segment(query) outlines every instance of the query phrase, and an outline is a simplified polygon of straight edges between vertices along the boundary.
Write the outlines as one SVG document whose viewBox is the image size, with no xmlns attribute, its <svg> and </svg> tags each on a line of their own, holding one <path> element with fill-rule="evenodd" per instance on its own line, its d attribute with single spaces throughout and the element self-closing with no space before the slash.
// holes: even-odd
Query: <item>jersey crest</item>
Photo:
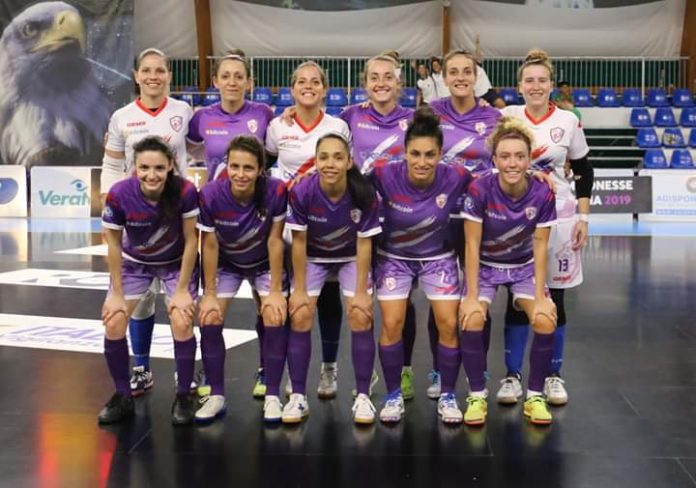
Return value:
<svg viewBox="0 0 696 488">
<path fill-rule="evenodd" d="M 258 123 L 256 119 L 251 119 L 247 121 L 247 126 L 249 130 L 252 134 L 256 133 L 258 129 Z"/>
<path fill-rule="evenodd" d="M 479 135 L 484 135 L 486 131 L 487 127 L 485 123 L 483 122 L 477 122 L 474 127 L 476 131 Z"/>
<path fill-rule="evenodd" d="M 182 129 L 183 125 L 183 117 L 181 116 L 174 116 L 169 119 L 170 124 L 171 128 L 177 132 L 178 132 Z"/>
<path fill-rule="evenodd" d="M 435 202 L 436 200 L 436 204 L 441 210 L 446 205 L 447 201 L 447 195 L 443 193 L 437 196 Z"/>
<path fill-rule="evenodd" d="M 550 136 L 552 141 L 557 144 L 563 137 L 565 133 L 565 130 L 560 127 L 555 127 L 550 129 Z"/>
<path fill-rule="evenodd" d="M 534 207 L 528 207 L 526 208 L 525 209 L 525 214 L 528 220 L 532 220 L 536 217 L 537 213 L 537 209 Z"/>
<path fill-rule="evenodd" d="M 359 209 L 352 209 L 350 212 L 350 217 L 352 221 L 357 225 L 360 221 L 362 214 L 361 210 Z"/>
<path fill-rule="evenodd" d="M 403 119 L 399 120 L 399 127 L 402 131 L 406 131 L 408 127 L 408 120 L 406 119 Z"/>
</svg>

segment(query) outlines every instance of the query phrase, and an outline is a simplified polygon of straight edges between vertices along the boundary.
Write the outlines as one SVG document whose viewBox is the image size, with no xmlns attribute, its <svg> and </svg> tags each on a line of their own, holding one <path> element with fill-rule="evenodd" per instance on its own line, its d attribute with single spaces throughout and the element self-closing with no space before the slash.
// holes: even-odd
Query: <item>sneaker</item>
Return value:
<svg viewBox="0 0 696 488">
<path fill-rule="evenodd" d="M 411 400 L 415 397 L 414 388 L 414 375 L 413 370 L 410 366 L 406 367 L 406 366 L 402 368 L 401 377 L 401 389 L 404 400 Z"/>
<path fill-rule="evenodd" d="M 527 399 L 524 404 L 524 414 L 532 424 L 539 425 L 547 425 L 552 423 L 552 416 L 548 408 L 547 403 L 543 396 L 539 395 L 534 395 Z"/>
<path fill-rule="evenodd" d="M 443 393 L 438 400 L 437 412 L 444 424 L 460 424 L 463 420 L 463 416 L 455 396 L 454 393 Z"/>
<path fill-rule="evenodd" d="M 282 411 L 282 423 L 298 423 L 303 421 L 309 414 L 309 410 L 306 395 L 295 393 L 291 394 L 288 402 L 284 407 Z"/>
<path fill-rule="evenodd" d="M 368 391 L 368 395 L 371 397 L 373 393 L 373 389 L 375 385 L 376 386 L 379 381 L 379 377 L 378 373 L 374 370 L 373 370 L 372 374 Z M 355 388 L 351 390 L 352 397 L 354 400 L 358 395 L 357 391 Z"/>
<path fill-rule="evenodd" d="M 278 396 L 266 396 L 264 404 L 264 421 L 266 422 L 273 423 L 280 422 L 282 418 L 282 411 L 283 407 Z"/>
<path fill-rule="evenodd" d="M 337 390 L 337 363 L 321 363 L 320 379 L 317 391 L 318 397 L 322 399 L 328 399 L 335 398 Z"/>
<path fill-rule="evenodd" d="M 119 422 L 134 415 L 134 402 L 132 397 L 127 397 L 119 392 L 113 393 L 113 395 L 100 412 L 98 416 L 98 424 L 110 424 Z"/>
<path fill-rule="evenodd" d="M 368 395 L 364 394 L 359 394 L 356 398 L 352 407 L 352 413 L 353 419 L 356 424 L 374 424 L 376 409 L 372 403 Z"/>
<path fill-rule="evenodd" d="M 226 404 L 225 397 L 221 395 L 210 395 L 201 399 L 199 404 L 203 405 L 195 412 L 195 421 L 198 423 L 208 423 L 225 415 L 226 411 Z"/>
<path fill-rule="evenodd" d="M 505 404 L 509 405 L 516 404 L 519 399 L 523 396 L 523 389 L 518 375 L 509 375 L 501 381 L 500 380 L 501 386 L 496 396 L 497 402 L 501 404 Z"/>
<path fill-rule="evenodd" d="M 148 390 L 152 388 L 154 384 L 153 375 L 150 370 L 145 370 L 144 366 L 135 366 L 132 371 L 132 375 L 130 379 L 131 396 L 136 397 L 143 395 Z"/>
<path fill-rule="evenodd" d="M 556 375 L 547 377 L 544 384 L 543 392 L 549 404 L 552 405 L 559 406 L 567 404 L 568 400 L 568 395 L 564 385 L 564 380 L 560 377 Z"/>
<path fill-rule="evenodd" d="M 175 425 L 186 425 L 192 423 L 196 412 L 196 403 L 193 396 L 189 393 L 181 394 L 177 393 L 171 409 L 172 413 L 172 423 Z"/>
<path fill-rule="evenodd" d="M 252 393 L 254 398 L 265 398 L 267 388 L 265 382 L 265 373 L 263 368 L 259 368 L 256 374 L 255 383 Z"/>
<path fill-rule="evenodd" d="M 202 371 L 195 375 L 193 380 L 191 381 L 190 388 L 190 392 L 193 393 L 197 393 L 198 383 L 197 383 L 195 378 L 201 376 L 202 372 Z M 175 370 L 174 375 L 174 385 L 175 389 L 178 388 L 178 374 Z"/>
<path fill-rule="evenodd" d="M 482 425 L 485 423 L 487 414 L 487 401 L 485 396 L 477 396 L 471 395 L 466 399 L 467 403 L 467 408 L 464 417 L 464 423 L 471 426 Z"/>
<path fill-rule="evenodd" d="M 204 370 L 200 370 L 191 385 L 191 391 L 196 393 L 199 397 L 204 398 L 210 396 L 212 392 L 212 387 L 207 383 L 207 379 Z"/>
<path fill-rule="evenodd" d="M 401 393 L 398 389 L 387 395 L 384 406 L 380 412 L 380 420 L 384 423 L 398 423 L 401 419 L 405 411 L 403 398 Z"/>
<path fill-rule="evenodd" d="M 441 392 L 441 379 L 440 372 L 436 370 L 431 370 L 428 374 L 428 379 L 430 383 L 427 389 L 427 394 L 428 398 L 433 399 L 439 399 Z"/>
</svg>

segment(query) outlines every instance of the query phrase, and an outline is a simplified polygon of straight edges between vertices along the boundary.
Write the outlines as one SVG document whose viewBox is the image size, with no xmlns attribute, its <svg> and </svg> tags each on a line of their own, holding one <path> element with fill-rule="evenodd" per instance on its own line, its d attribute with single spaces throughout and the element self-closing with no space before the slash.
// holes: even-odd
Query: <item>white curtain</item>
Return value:
<svg viewBox="0 0 696 488">
<path fill-rule="evenodd" d="M 134 45 L 136 54 L 148 47 L 155 47 L 161 49 L 171 58 L 192 58 L 198 56 L 196 30 L 195 9 L 194 0 L 135 0 L 134 29 Z"/>
</svg>

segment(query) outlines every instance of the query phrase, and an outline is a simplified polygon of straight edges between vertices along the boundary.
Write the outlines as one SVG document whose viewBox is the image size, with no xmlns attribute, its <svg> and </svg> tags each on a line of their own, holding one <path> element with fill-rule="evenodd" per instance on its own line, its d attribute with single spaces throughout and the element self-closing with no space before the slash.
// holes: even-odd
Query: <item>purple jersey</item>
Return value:
<svg viewBox="0 0 696 488">
<path fill-rule="evenodd" d="M 161 264 L 174 262 L 181 259 L 184 251 L 183 219 L 195 217 L 199 214 L 198 197 L 195 186 L 187 180 L 182 180 L 181 196 L 176 219 L 167 219 L 159 215 L 159 204 L 153 205 L 146 200 L 141 190 L 139 180 L 134 176 L 115 184 L 108 193 L 102 215 L 102 224 L 106 229 L 123 230 L 122 252 L 125 258 L 137 262 L 148 264 Z"/>
<path fill-rule="evenodd" d="M 434 182 L 426 189 L 417 189 L 408 182 L 406 162 L 402 162 L 376 168 L 371 175 L 372 181 L 382 198 L 384 235 L 379 244 L 379 253 L 400 259 L 423 260 L 431 260 L 452 254 L 453 249 L 449 235 L 448 225 L 450 217 L 459 213 L 460 209 L 457 202 L 462 200 L 462 195 L 466 193 L 472 178 L 470 173 L 463 167 L 437 164 Z"/>
<path fill-rule="evenodd" d="M 273 117 L 273 113 L 267 105 L 253 102 L 246 101 L 237 113 L 229 113 L 224 111 L 220 103 L 198 110 L 190 121 L 187 138 L 194 143 L 205 143 L 206 163 L 209 181 L 213 179 L 220 164 L 226 164 L 226 150 L 231 140 L 235 137 L 241 135 L 249 135 L 254 136 L 263 144 L 265 140 L 265 135 L 268 124 Z"/>
<path fill-rule="evenodd" d="M 490 174 L 476 179 L 471 186 L 465 202 L 463 213 L 464 218 L 483 224 L 480 252 L 481 263 L 491 266 L 514 267 L 522 266 L 533 261 L 533 233 L 537 227 L 549 227 L 555 224 L 556 215 L 554 194 L 547 185 L 531 177 L 528 178 L 529 185 L 526 194 L 515 201 L 501 190 L 497 174 Z"/>
<path fill-rule="evenodd" d="M 388 115 L 382 115 L 371 106 L 364 108 L 359 105 L 354 105 L 345 109 L 339 116 L 349 125 L 352 136 L 352 156 L 354 161 L 364 174 L 369 171 L 371 167 L 403 160 L 404 136 L 409 123 L 413 117 L 413 110 L 399 106 L 396 106 Z"/>
<path fill-rule="evenodd" d="M 501 114 L 498 110 L 491 107 L 482 107 L 477 104 L 473 109 L 462 115 L 454 109 L 450 97 L 434 101 L 429 105 L 441 120 L 441 127 L 444 137 L 442 161 L 449 164 L 454 163 L 464 166 L 474 174 L 484 173 L 493 168 L 491 153 L 486 144 L 486 140 L 495 127 Z"/>
<path fill-rule="evenodd" d="M 219 263 L 244 268 L 254 267 L 268 259 L 267 241 L 273 222 L 282 221 L 285 217 L 287 202 L 287 194 L 284 183 L 278 179 L 267 177 L 264 204 L 266 212 L 262 217 L 253 202 L 245 205 L 240 203 L 232 196 L 229 179 L 218 179 L 207 184 L 201 189 L 200 196 L 201 210 L 198 227 L 204 232 L 215 232 L 219 245 Z"/>
<path fill-rule="evenodd" d="M 376 199 L 370 209 L 363 211 L 355 206 L 348 190 L 338 202 L 331 201 L 321 190 L 319 174 L 314 173 L 293 187 L 290 192 L 287 220 L 287 225 L 291 230 L 307 232 L 307 251 L 308 261 L 321 262 L 342 262 L 354 260 L 356 256 L 356 245 L 357 237 L 369 237 L 379 234 L 381 230 L 378 218 Z"/>
</svg>

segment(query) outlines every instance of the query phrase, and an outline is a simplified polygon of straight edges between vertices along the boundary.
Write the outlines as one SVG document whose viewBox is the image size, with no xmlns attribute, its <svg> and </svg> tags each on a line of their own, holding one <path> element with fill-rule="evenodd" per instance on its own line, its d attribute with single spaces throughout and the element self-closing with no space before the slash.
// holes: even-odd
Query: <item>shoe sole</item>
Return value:
<svg viewBox="0 0 696 488">
<path fill-rule="evenodd" d="M 498 404 L 505 405 L 514 405 L 518 403 L 520 398 L 516 398 L 508 397 L 506 398 L 497 398 L 496 400 Z"/>
<path fill-rule="evenodd" d="M 297 424 L 302 422 L 310 415 L 306 415 L 299 418 L 285 418 L 281 417 L 282 423 L 285 424 Z"/>
<path fill-rule="evenodd" d="M 459 419 L 445 418 L 441 416 L 440 417 L 442 422 L 447 425 L 456 425 L 461 424 L 463 423 L 463 419 Z"/>
<path fill-rule="evenodd" d="M 329 392 L 331 393 L 323 392 L 317 392 L 318 399 L 327 400 L 336 398 L 336 392 Z"/>
<path fill-rule="evenodd" d="M 362 418 L 354 417 L 354 423 L 358 425 L 370 425 L 374 424 L 374 418 Z"/>
<path fill-rule="evenodd" d="M 138 397 L 143 395 L 149 391 L 154 386 L 154 382 L 146 386 L 142 389 L 131 389 L 131 396 L 134 397 Z"/>
<path fill-rule="evenodd" d="M 426 393 L 427 397 L 432 400 L 438 400 L 440 397 L 440 393 L 435 394 L 433 393 Z"/>
<path fill-rule="evenodd" d="M 257 391 L 253 391 L 252 393 L 252 397 L 256 399 L 261 399 L 265 398 L 266 394 L 266 390 L 262 391 L 264 392 Z"/>
<path fill-rule="evenodd" d="M 395 424 L 400 422 L 401 421 L 401 417 L 392 417 L 384 418 L 380 417 L 380 421 L 383 423 L 388 424 Z"/>
<path fill-rule="evenodd" d="M 563 400 L 551 400 L 547 398 L 547 402 L 549 405 L 558 406 L 563 406 L 567 404 L 568 402 L 568 400 L 567 399 Z"/>
<path fill-rule="evenodd" d="M 172 425 L 178 426 L 182 426 L 191 425 L 194 421 L 194 419 L 192 417 L 190 420 L 178 421 L 174 419 L 172 419 Z"/>
<path fill-rule="evenodd" d="M 282 422 L 282 417 L 272 418 L 263 417 L 265 418 L 262 420 L 266 423 L 273 424 L 277 424 Z"/>
<path fill-rule="evenodd" d="M 404 400 L 413 400 L 415 397 L 415 392 L 405 393 L 403 393 L 403 388 L 402 391 L 402 396 Z"/>
<path fill-rule="evenodd" d="M 546 420 L 541 420 L 532 418 L 531 416 L 526 413 L 524 413 L 524 415 L 531 424 L 536 425 L 548 425 L 552 424 L 552 419 Z"/>
<path fill-rule="evenodd" d="M 226 414 L 226 408 L 225 408 L 214 416 L 209 418 L 202 418 L 194 417 L 194 422 L 197 424 L 209 424 L 220 418 L 224 417 Z"/>
<path fill-rule="evenodd" d="M 99 418 L 98 419 L 98 425 L 110 425 L 119 423 L 133 419 L 135 415 L 136 414 L 132 413 L 116 419 L 109 419 L 103 420 Z"/>
<path fill-rule="evenodd" d="M 464 423 L 469 426 L 481 426 L 485 424 L 486 423 L 486 419 L 484 418 L 485 419 L 475 420 L 468 420 L 470 421 L 465 420 Z"/>
</svg>

